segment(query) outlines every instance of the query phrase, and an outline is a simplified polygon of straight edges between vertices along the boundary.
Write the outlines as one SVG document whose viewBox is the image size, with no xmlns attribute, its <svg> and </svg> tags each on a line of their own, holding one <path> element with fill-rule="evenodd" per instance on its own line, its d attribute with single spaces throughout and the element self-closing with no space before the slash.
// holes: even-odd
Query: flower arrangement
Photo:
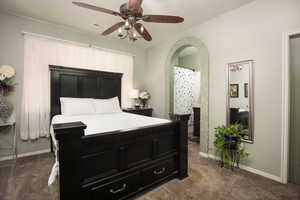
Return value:
<svg viewBox="0 0 300 200">
<path fill-rule="evenodd" d="M 15 76 L 15 72 L 14 68 L 8 65 L 2 65 L 0 68 L 0 94 L 7 95 L 14 90 L 15 86 L 15 83 L 13 83 L 13 77 Z"/>
<path fill-rule="evenodd" d="M 150 94 L 146 91 L 142 91 L 141 93 L 140 91 L 139 98 L 139 99 L 148 100 L 150 99 Z"/>
<path fill-rule="evenodd" d="M 139 93 L 139 97 L 140 101 L 141 102 L 143 107 L 146 107 L 146 104 L 148 100 L 149 100 L 151 96 L 150 95 L 147 91 L 143 91 Z"/>
<path fill-rule="evenodd" d="M 14 91 L 15 85 L 13 82 L 13 77 L 15 76 L 15 72 L 14 68 L 8 65 L 2 65 L 0 68 L 0 121 L 6 122 L 10 117 L 12 115 L 13 109 L 13 105 L 5 96 L 9 94 L 10 92 Z"/>
</svg>

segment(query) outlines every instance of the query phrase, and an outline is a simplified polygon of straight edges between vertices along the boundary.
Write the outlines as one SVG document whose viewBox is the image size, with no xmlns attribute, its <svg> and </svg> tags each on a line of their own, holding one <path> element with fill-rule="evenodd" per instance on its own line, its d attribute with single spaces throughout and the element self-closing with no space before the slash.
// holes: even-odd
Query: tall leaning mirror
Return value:
<svg viewBox="0 0 300 200">
<path fill-rule="evenodd" d="M 227 104 L 227 125 L 232 124 L 240 124 L 244 126 L 247 130 L 248 128 L 249 134 L 244 138 L 245 142 L 252 143 L 254 142 L 254 135 L 253 131 L 254 129 L 253 118 L 254 114 L 253 109 L 253 65 L 253 60 L 246 61 L 238 62 L 228 64 L 228 79 L 227 83 L 228 87 Z"/>
</svg>

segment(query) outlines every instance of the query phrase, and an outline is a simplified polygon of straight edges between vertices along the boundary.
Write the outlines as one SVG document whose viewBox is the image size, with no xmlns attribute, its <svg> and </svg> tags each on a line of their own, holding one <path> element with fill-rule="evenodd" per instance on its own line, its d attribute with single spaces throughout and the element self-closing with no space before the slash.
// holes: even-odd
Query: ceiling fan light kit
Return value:
<svg viewBox="0 0 300 200">
<path fill-rule="evenodd" d="M 151 41 L 152 37 L 148 31 L 143 24 L 137 22 L 141 20 L 145 22 L 160 23 L 182 23 L 184 20 L 184 18 L 176 16 L 160 15 L 143 15 L 142 0 L 129 0 L 129 2 L 121 5 L 120 8 L 120 12 L 118 12 L 104 8 L 99 7 L 84 3 L 80 2 L 71 2 L 75 5 L 85 8 L 104 13 L 109 14 L 120 17 L 125 21 L 120 22 L 112 26 L 103 32 L 102 35 L 105 36 L 110 34 L 117 30 L 118 30 L 118 38 L 123 39 L 128 38 L 129 40 L 134 42 L 139 38 L 143 38 L 147 41 Z"/>
</svg>

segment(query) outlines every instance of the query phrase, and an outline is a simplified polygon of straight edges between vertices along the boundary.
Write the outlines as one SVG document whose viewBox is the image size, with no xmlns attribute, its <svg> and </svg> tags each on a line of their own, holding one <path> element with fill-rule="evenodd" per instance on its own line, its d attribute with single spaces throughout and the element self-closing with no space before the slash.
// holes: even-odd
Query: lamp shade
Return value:
<svg viewBox="0 0 300 200">
<path fill-rule="evenodd" d="M 135 89 L 131 89 L 129 92 L 129 98 L 136 99 L 138 98 L 139 94 L 139 90 Z"/>
</svg>

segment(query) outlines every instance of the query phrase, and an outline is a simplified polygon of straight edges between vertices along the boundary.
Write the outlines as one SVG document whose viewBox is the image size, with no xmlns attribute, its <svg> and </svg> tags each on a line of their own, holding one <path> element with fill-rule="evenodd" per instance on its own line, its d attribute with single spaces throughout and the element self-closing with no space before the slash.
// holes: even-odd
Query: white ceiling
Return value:
<svg viewBox="0 0 300 200">
<path fill-rule="evenodd" d="M 164 24 L 144 23 L 153 38 L 153 42 L 148 42 L 141 40 L 135 44 L 139 46 L 146 47 L 156 44 L 173 35 L 188 28 L 219 15 L 225 12 L 237 8 L 254 0 L 144 0 L 143 2 L 144 14 L 153 14 L 176 15 L 184 17 L 186 21 L 182 24 Z M 78 29 L 95 33 L 99 33 L 101 32 L 115 23 L 122 20 L 118 17 L 78 7 L 71 4 L 72 0 L 0 0 L 0 9 L 2 10 L 14 13 L 18 15 L 26 16 L 72 27 Z M 119 11 L 120 4 L 128 2 L 125 0 L 76 0 L 117 11 Z M 95 23 L 101 25 L 98 27 L 93 26 Z M 98 37 L 102 37 L 100 33 Z"/>
</svg>

